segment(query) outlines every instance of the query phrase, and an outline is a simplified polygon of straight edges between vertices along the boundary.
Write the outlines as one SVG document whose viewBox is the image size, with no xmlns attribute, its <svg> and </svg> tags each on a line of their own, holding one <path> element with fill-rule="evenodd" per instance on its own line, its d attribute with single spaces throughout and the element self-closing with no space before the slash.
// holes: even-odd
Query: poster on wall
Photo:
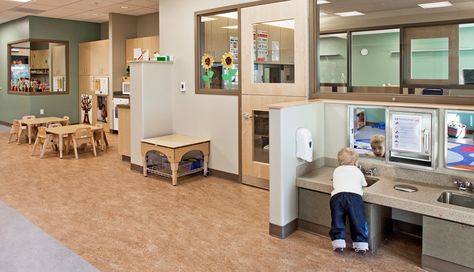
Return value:
<svg viewBox="0 0 474 272">
<path fill-rule="evenodd" d="M 260 30 L 257 31 L 256 43 L 257 55 L 256 60 L 259 62 L 263 62 L 267 61 L 268 57 L 268 31 Z"/>
<path fill-rule="evenodd" d="M 279 62 L 280 58 L 280 56 L 279 41 L 272 41 L 272 62 Z"/>
<path fill-rule="evenodd" d="M 54 76 L 53 79 L 53 92 L 61 92 L 65 91 L 64 87 L 65 83 L 64 77 L 62 76 Z"/>
<path fill-rule="evenodd" d="M 229 37 L 229 41 L 230 47 L 229 52 L 233 55 L 234 61 L 238 60 L 238 37 L 231 36 Z"/>
<path fill-rule="evenodd" d="M 82 93 L 80 102 L 81 114 L 81 123 L 90 124 L 91 124 L 92 118 L 92 95 L 89 95 L 83 94 Z"/>
<path fill-rule="evenodd" d="M 107 123 L 107 96 L 97 96 L 97 121 Z"/>
<path fill-rule="evenodd" d="M 392 114 L 392 123 L 393 127 L 392 132 L 392 144 L 393 150 L 400 151 L 417 152 L 417 153 L 421 152 L 422 148 L 421 126 L 422 120 L 421 116 L 412 115 L 396 114 Z"/>
</svg>

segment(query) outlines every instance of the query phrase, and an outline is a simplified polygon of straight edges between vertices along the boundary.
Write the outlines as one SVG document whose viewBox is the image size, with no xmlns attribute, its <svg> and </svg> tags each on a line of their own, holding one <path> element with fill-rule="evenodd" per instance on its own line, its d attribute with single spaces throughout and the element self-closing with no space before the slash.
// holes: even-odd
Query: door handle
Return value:
<svg viewBox="0 0 474 272">
<path fill-rule="evenodd" d="M 248 120 L 254 117 L 249 113 L 245 112 L 247 113 L 244 113 L 242 114 L 244 119 Z"/>
<path fill-rule="evenodd" d="M 425 154 L 429 154 L 429 131 L 428 129 L 424 129 L 423 132 L 424 148 Z"/>
</svg>

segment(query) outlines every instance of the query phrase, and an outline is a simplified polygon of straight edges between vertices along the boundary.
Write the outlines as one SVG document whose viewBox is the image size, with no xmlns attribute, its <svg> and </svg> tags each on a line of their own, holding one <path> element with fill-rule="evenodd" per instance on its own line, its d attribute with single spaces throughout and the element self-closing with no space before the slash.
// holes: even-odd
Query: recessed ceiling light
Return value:
<svg viewBox="0 0 474 272">
<path fill-rule="evenodd" d="M 326 4 L 331 2 L 324 0 L 317 0 L 317 5 Z"/>
<path fill-rule="evenodd" d="M 337 15 L 342 17 L 359 16 L 364 15 L 366 14 L 356 11 L 352 11 L 348 12 L 334 13 Z"/>
<path fill-rule="evenodd" d="M 201 18 L 201 22 L 205 22 L 217 20 L 214 18 L 202 16 Z"/>
<path fill-rule="evenodd" d="M 14 0 L 12 1 L 25 3 L 27 2 L 30 2 L 32 0 Z"/>
<path fill-rule="evenodd" d="M 433 8 L 439 8 L 452 6 L 452 4 L 448 1 L 443 1 L 441 2 L 435 2 L 427 3 L 417 4 L 422 8 L 426 9 Z"/>
<path fill-rule="evenodd" d="M 268 22 L 262 24 L 278 27 L 291 29 L 295 29 L 294 20 L 283 20 L 285 21 L 282 21 Z"/>
<path fill-rule="evenodd" d="M 216 16 L 221 17 L 232 19 L 238 19 L 238 14 L 235 10 L 235 12 L 224 13 L 220 14 L 216 14 Z"/>
<path fill-rule="evenodd" d="M 238 29 L 238 25 L 228 25 L 230 26 L 224 26 L 220 28 L 229 29 Z"/>
<path fill-rule="evenodd" d="M 122 9 L 128 9 L 130 7 L 126 6 L 121 6 Z"/>
</svg>

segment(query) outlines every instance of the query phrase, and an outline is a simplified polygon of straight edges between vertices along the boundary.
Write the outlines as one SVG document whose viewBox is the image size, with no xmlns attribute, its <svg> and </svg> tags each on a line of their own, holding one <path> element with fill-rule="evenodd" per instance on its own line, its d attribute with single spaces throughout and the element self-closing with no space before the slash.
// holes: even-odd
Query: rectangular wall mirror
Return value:
<svg viewBox="0 0 474 272">
<path fill-rule="evenodd" d="M 9 77 L 9 93 L 13 94 L 34 95 L 68 93 L 68 41 L 63 41 L 25 40 L 8 44 L 8 61 L 10 70 Z"/>
<path fill-rule="evenodd" d="M 295 83 L 294 46 L 294 30 L 295 20 L 287 20 L 259 23 L 253 25 L 253 34 L 254 38 L 253 43 L 252 57 L 253 61 L 253 79 L 254 83 Z"/>
<path fill-rule="evenodd" d="M 474 171 L 474 111 L 467 111 L 447 110 L 446 113 L 445 135 L 446 139 L 446 167 L 452 169 Z"/>
<path fill-rule="evenodd" d="M 386 108 L 382 107 L 364 106 L 348 106 L 349 116 L 349 146 L 355 150 L 361 157 L 369 157 L 383 159 L 385 158 L 386 142 Z"/>
</svg>

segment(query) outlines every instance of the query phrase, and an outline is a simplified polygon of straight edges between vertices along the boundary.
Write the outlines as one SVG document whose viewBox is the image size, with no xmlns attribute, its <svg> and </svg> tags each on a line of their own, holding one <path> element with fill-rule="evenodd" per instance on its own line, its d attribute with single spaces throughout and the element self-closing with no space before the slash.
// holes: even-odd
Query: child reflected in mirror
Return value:
<svg viewBox="0 0 474 272">
<path fill-rule="evenodd" d="M 385 155 L 385 136 L 381 135 L 375 135 L 373 136 L 372 136 L 370 141 L 370 145 L 372 149 L 372 155 L 376 157 L 384 157 Z"/>
</svg>

